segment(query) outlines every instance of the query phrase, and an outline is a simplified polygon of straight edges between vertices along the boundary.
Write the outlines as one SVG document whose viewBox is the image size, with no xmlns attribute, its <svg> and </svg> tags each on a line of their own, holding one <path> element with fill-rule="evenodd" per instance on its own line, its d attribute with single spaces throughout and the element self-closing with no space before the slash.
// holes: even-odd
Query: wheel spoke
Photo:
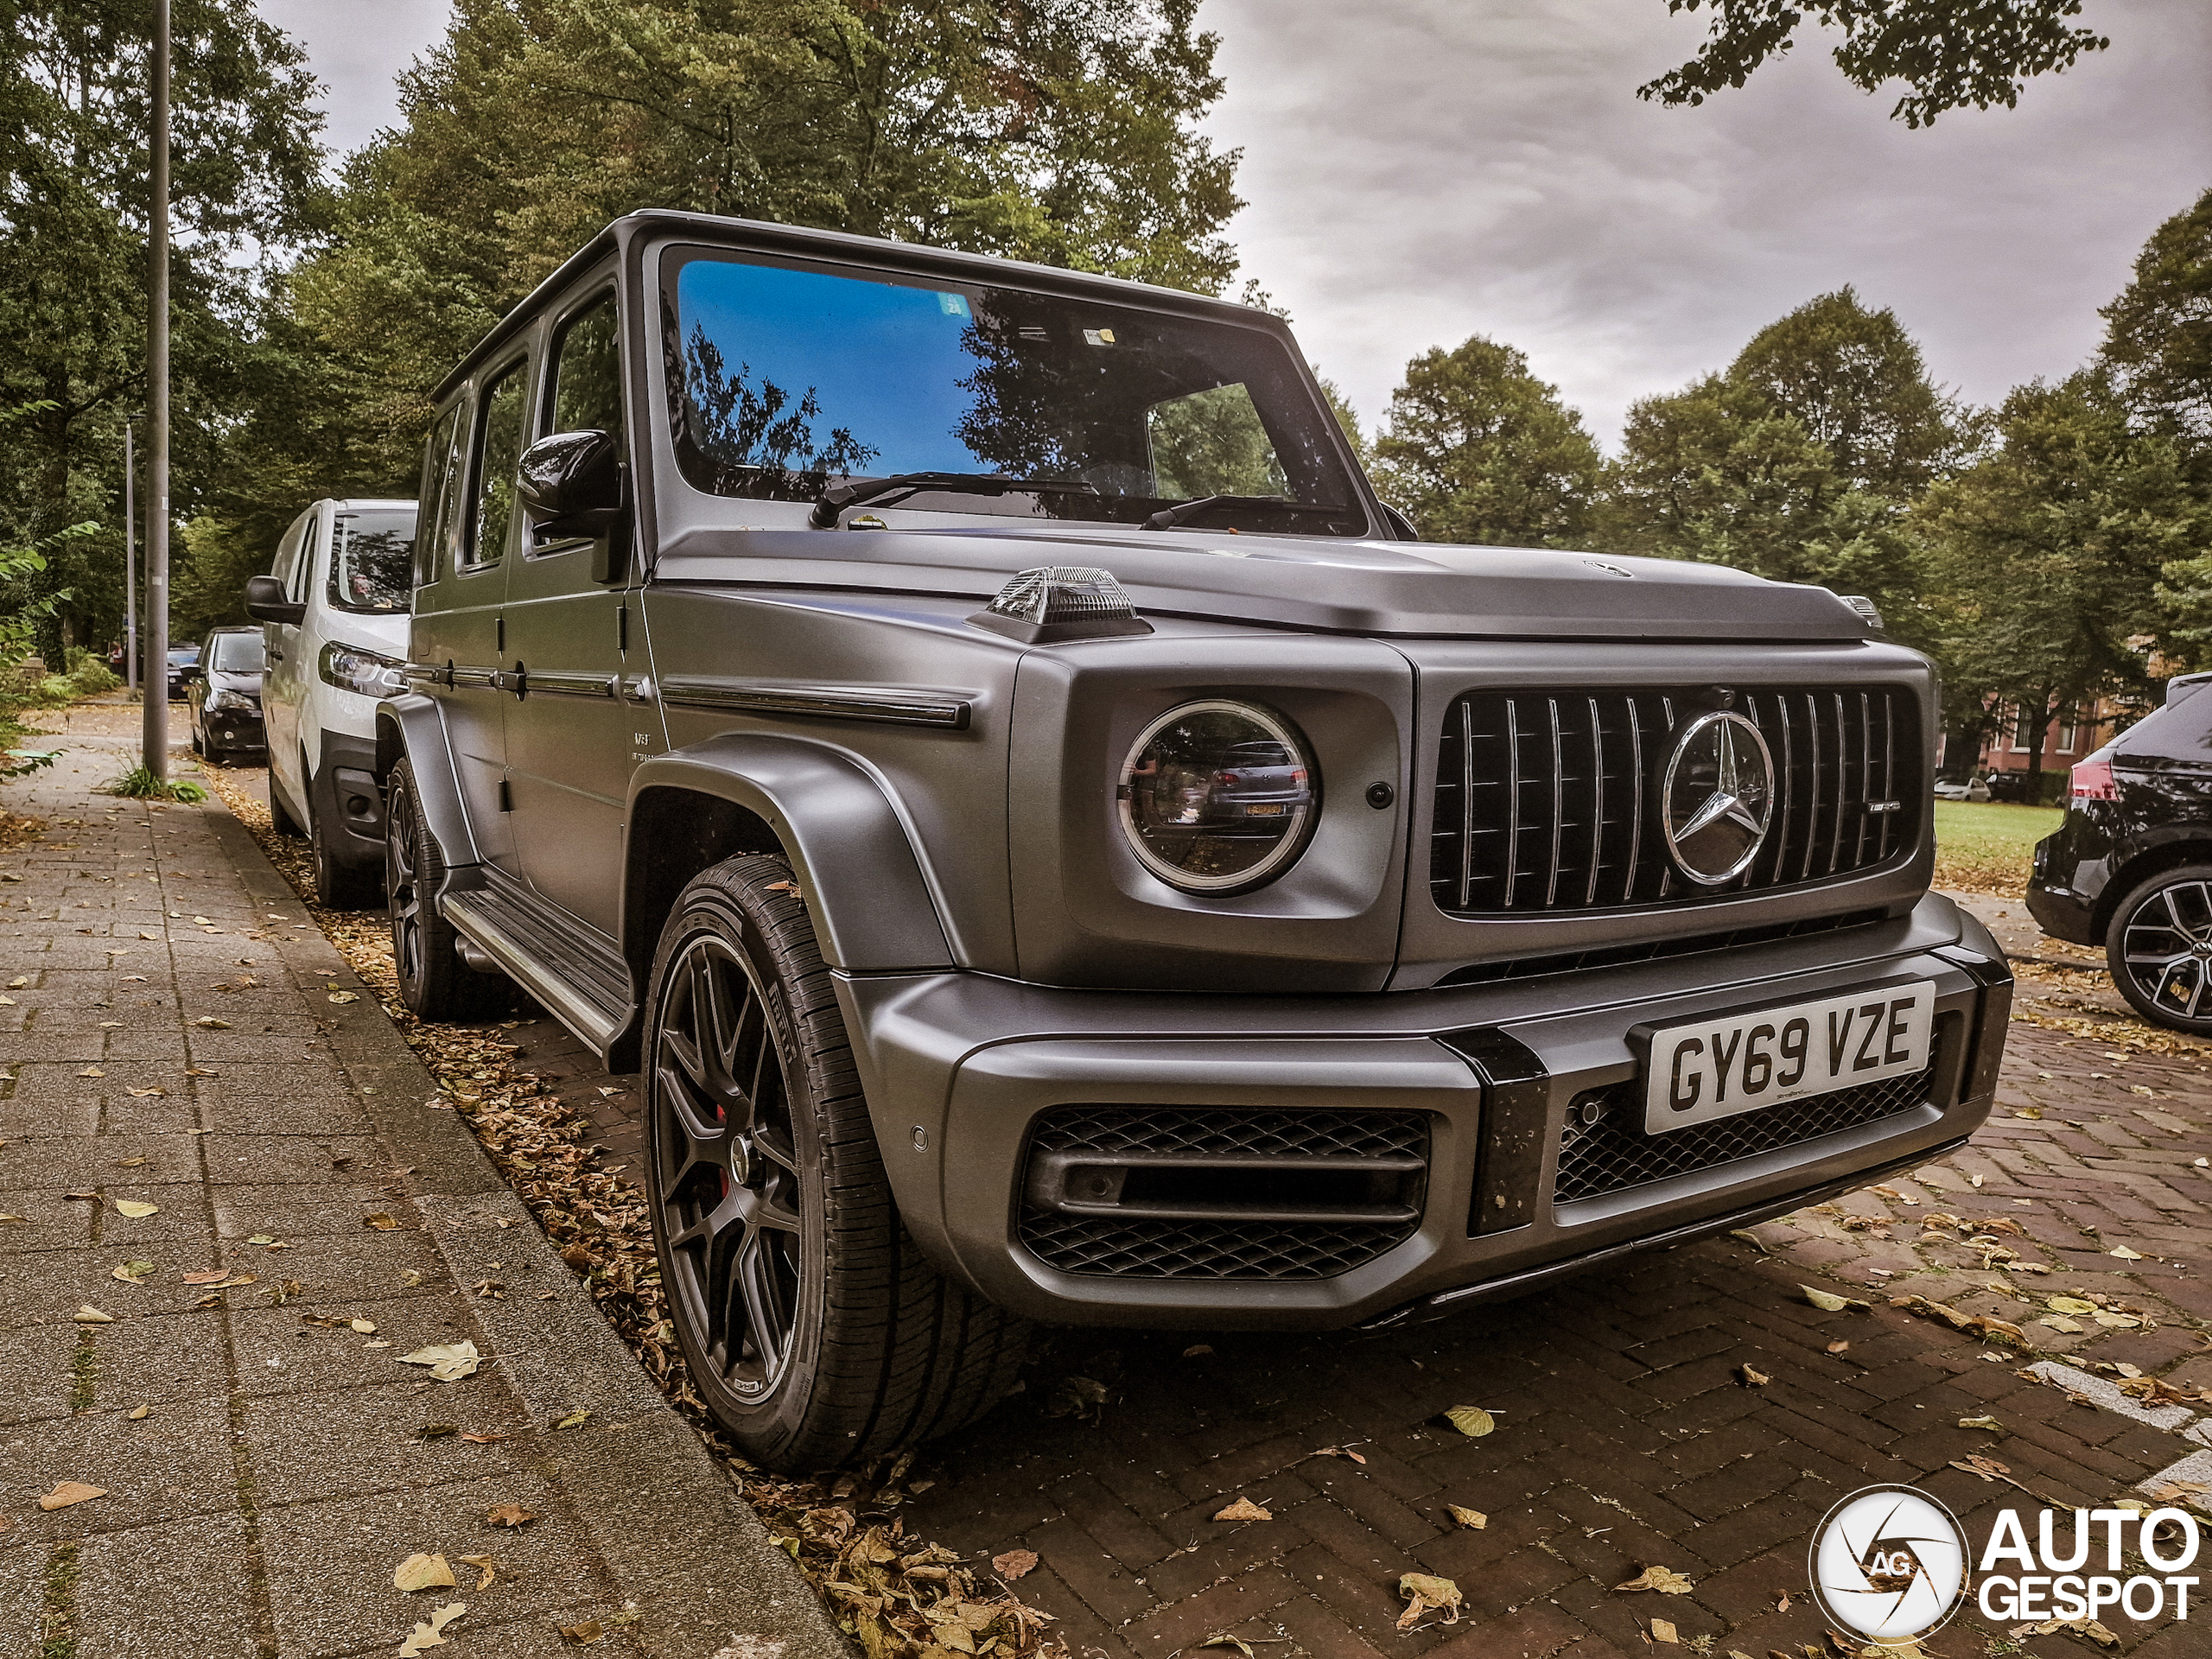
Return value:
<svg viewBox="0 0 2212 1659">
<path fill-rule="evenodd" d="M 689 939 L 664 972 L 649 1083 L 652 1167 L 671 1307 L 688 1349 L 723 1385 L 747 1398 L 772 1389 L 791 1359 L 808 1228 L 781 1054 L 769 1013 L 748 962 L 720 937 L 704 931 Z"/>
</svg>

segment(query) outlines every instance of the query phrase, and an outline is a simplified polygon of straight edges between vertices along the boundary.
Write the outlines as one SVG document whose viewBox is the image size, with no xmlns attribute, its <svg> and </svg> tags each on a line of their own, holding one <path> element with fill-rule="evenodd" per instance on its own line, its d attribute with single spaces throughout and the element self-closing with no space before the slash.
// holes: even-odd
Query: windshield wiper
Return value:
<svg viewBox="0 0 2212 1659">
<path fill-rule="evenodd" d="M 1020 493 L 1050 493 L 1096 496 L 1096 487 L 1086 482 L 1014 478 L 1001 474 L 940 472 L 916 472 L 870 480 L 854 480 L 824 489 L 817 498 L 809 520 L 816 528 L 836 528 L 842 511 L 895 495 L 909 495 L 926 490 L 993 496 Z"/>
<path fill-rule="evenodd" d="M 1285 498 L 1227 494 L 1217 494 L 1193 499 L 1148 516 L 1143 527 L 1159 531 L 1181 526 L 1216 509 L 1243 509 L 1349 518 L 1353 512 L 1348 507 L 1294 502 Z"/>
</svg>

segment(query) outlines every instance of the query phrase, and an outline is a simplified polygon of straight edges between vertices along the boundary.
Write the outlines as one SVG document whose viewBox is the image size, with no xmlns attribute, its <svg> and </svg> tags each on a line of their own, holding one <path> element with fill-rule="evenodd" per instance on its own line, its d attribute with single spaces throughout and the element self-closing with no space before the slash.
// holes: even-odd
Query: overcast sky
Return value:
<svg viewBox="0 0 2212 1659">
<path fill-rule="evenodd" d="M 1981 402 L 2029 378 L 2064 374 L 2097 344 L 2097 308 L 2120 289 L 2144 237 L 2212 182 L 2212 10 L 2201 0 L 2088 0 L 2083 18 L 2115 42 L 2064 76 L 2031 82 L 2018 110 L 1953 113 L 1916 133 L 1885 118 L 1894 96 L 1860 94 L 1840 79 L 1816 30 L 1785 60 L 1699 109 L 1666 110 L 1635 99 L 1633 87 L 1692 54 L 1702 36 L 1702 13 L 1670 17 L 1662 0 L 1204 0 L 1202 23 L 1221 34 L 1228 93 L 1208 128 L 1245 154 L 1238 188 L 1249 204 L 1230 228 L 1251 274 L 1290 310 L 1309 353 L 1373 424 L 1409 356 L 1478 331 L 1519 346 L 1610 443 L 1629 403 L 1724 365 L 1758 327 L 1815 295 L 1850 283 L 1868 303 L 1891 306 L 1923 345 L 1937 379 Z M 303 39 L 330 95 L 329 139 L 352 148 L 393 118 L 392 77 L 442 32 L 446 0 L 260 0 L 265 15 Z"/>
</svg>

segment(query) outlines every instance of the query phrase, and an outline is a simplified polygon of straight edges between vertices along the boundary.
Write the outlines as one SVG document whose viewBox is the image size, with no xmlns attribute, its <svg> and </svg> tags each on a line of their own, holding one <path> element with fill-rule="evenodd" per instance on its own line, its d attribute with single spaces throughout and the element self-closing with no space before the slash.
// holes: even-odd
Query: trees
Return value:
<svg viewBox="0 0 2212 1659">
<path fill-rule="evenodd" d="M 2100 694 L 2145 692 L 2151 679 L 2146 641 L 2171 644 L 2189 637 L 2159 601 L 2159 575 L 2204 543 L 2212 519 L 2190 489 L 2172 442 L 2131 431 L 2125 406 L 2105 373 L 2087 369 L 2053 386 L 2039 381 L 2014 390 L 1996 416 L 1999 448 L 1957 478 L 1935 485 L 1915 514 L 1930 551 L 1929 578 L 1945 611 L 1936 646 L 1958 688 L 1978 703 L 2000 698 L 2021 709 L 2031 773 L 2041 771 L 2043 728 L 2063 708 Z"/>
<path fill-rule="evenodd" d="M 1890 310 L 1869 311 L 1848 287 L 1811 301 L 1757 334 L 1725 372 L 1631 406 L 1624 433 L 1624 454 L 1610 471 L 1601 539 L 1618 550 L 1712 560 L 1782 581 L 1811 582 L 1873 598 L 1900 638 L 1924 640 L 1919 550 L 1904 510 L 1930 482 L 1955 467 L 1979 439 L 1977 422 L 1929 384 L 1918 348 Z"/>
<path fill-rule="evenodd" d="M 1637 96 L 1673 105 L 1696 105 L 1723 87 L 1740 87 L 1768 58 L 1785 54 L 1808 11 L 1819 24 L 1844 30 L 1833 56 L 1848 80 L 1870 94 L 1891 79 L 1903 79 L 1911 90 L 1892 108 L 1891 118 L 1919 129 L 1950 109 L 2016 105 L 2024 80 L 2042 73 L 2063 72 L 2084 53 L 2104 50 L 2109 40 L 2070 21 L 2081 13 L 2081 0 L 1712 0 L 1707 41 L 1694 59 L 1639 88 Z M 1669 12 L 1696 11 L 1704 0 L 1668 0 Z"/>
<path fill-rule="evenodd" d="M 1380 487 L 1432 538 L 1479 544 L 1536 547 L 1573 540 L 1581 533 L 1602 474 L 1602 457 L 1576 412 L 1560 403 L 1556 387 L 1535 377 L 1521 351 L 1477 334 L 1449 352 L 1438 347 L 1411 361 L 1374 445 Z"/>
<path fill-rule="evenodd" d="M 2212 189 L 2208 189 L 2190 208 L 2164 221 L 2153 233 L 2139 257 L 2129 287 L 2101 312 L 2108 327 L 2101 357 L 2133 419 L 2141 429 L 2170 438 L 2183 448 L 2199 482 L 2212 485 Z"/>
<path fill-rule="evenodd" d="M 1235 153 L 1218 153 L 1193 128 L 1223 89 L 1212 66 L 1217 37 L 1194 29 L 1197 0 L 887 0 L 860 8 L 817 0 L 458 0 L 447 39 L 403 80 L 403 124 L 348 162 L 336 238 L 301 271 L 290 291 L 298 323 L 329 348 L 356 454 L 405 471 L 435 381 L 499 316 L 608 219 L 639 207 L 670 207 L 889 236 L 1217 291 L 1236 264 L 1219 228 L 1235 210 Z"/>
<path fill-rule="evenodd" d="M 16 0 L 0 32 L 0 404 L 36 403 L 33 415 L 0 429 L 0 527 L 24 542 L 41 542 L 68 524 L 118 518 L 119 421 L 143 396 L 148 15 L 112 0 Z M 258 18 L 249 0 L 176 0 L 173 289 L 178 510 L 182 518 L 214 470 L 206 463 L 222 433 L 282 371 L 255 333 L 263 281 L 276 257 L 311 231 L 319 204 L 313 85 L 297 47 Z M 60 542 L 30 582 L 35 599 L 73 594 L 38 620 L 40 648 L 58 664 L 67 632 L 91 639 L 111 628 L 121 607 L 118 532 Z"/>
</svg>

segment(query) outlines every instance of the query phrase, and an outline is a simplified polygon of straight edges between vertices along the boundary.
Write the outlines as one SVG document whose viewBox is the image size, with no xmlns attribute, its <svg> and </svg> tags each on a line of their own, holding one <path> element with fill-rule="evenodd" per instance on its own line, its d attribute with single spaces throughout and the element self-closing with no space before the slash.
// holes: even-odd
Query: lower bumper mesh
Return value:
<svg viewBox="0 0 2212 1659">
<path fill-rule="evenodd" d="M 1224 1195 L 1247 1190 L 1236 1183 L 1345 1166 L 1361 1160 L 1390 1160 L 1414 1172 L 1382 1179 L 1389 1196 L 1375 1191 L 1330 1214 L 1321 1208 L 1293 1220 L 1270 1214 L 1239 1215 L 1234 1196 L 1215 1205 L 1179 1198 L 1177 1215 L 1112 1214 L 1113 1205 L 1039 1204 L 1027 1179 L 1017 1225 L 1019 1241 L 1046 1266 L 1069 1274 L 1158 1279 L 1263 1281 L 1317 1280 L 1347 1273 L 1395 1247 L 1417 1231 L 1429 1139 L 1427 1120 L 1421 1113 L 1313 1111 L 1089 1105 L 1058 1108 L 1039 1116 L 1024 1162 L 1130 1163 L 1149 1173 L 1187 1165 L 1206 1186 L 1217 1180 Z M 1234 1171 L 1218 1168 L 1224 1159 L 1240 1160 Z M 1126 1189 L 1138 1203 L 1134 1176 Z"/>
<path fill-rule="evenodd" d="M 1930 1101 L 1933 1067 L 1922 1072 L 1790 1102 L 1653 1136 L 1642 1128 L 1643 1083 L 1635 1078 L 1577 1095 L 1569 1107 L 1560 1143 L 1553 1198 L 1560 1203 L 1605 1195 L 1732 1162 L 1911 1110 Z M 1593 1123 L 1583 1122 L 1595 1111 L 1601 1113 Z"/>
</svg>

